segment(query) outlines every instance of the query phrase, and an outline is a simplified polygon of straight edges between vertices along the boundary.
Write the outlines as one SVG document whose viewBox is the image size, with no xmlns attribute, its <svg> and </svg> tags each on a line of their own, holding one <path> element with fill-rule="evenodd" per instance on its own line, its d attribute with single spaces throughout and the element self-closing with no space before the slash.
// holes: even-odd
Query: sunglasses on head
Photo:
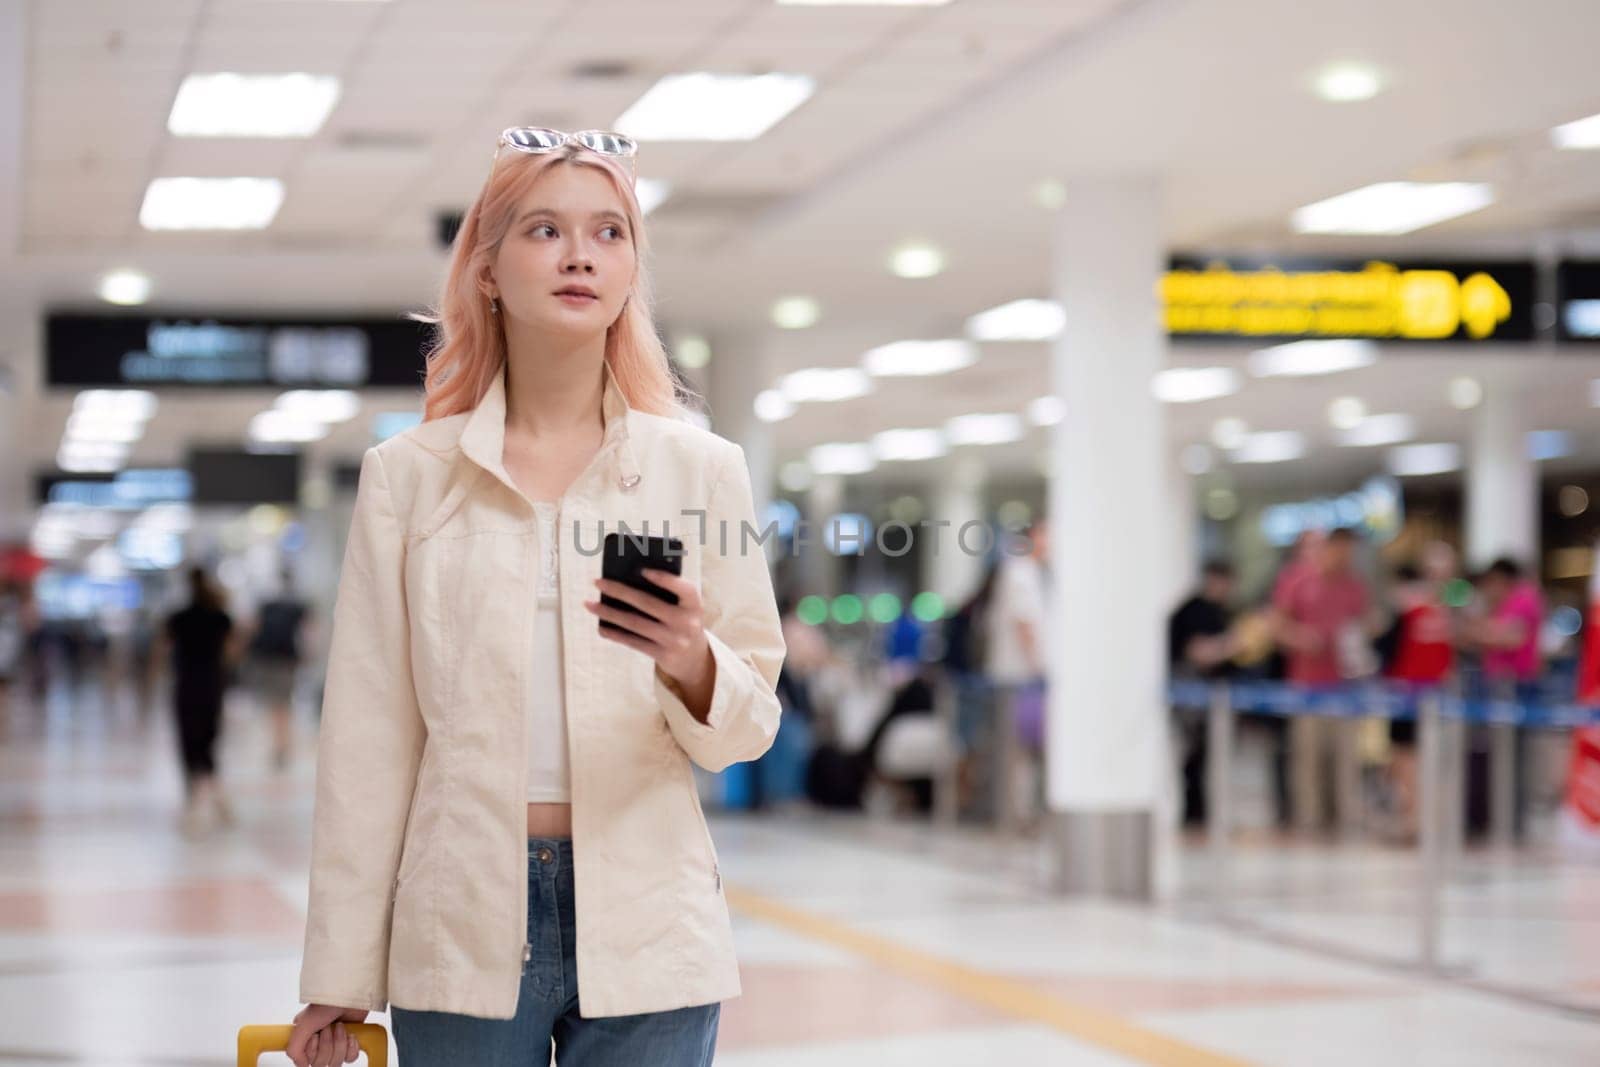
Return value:
<svg viewBox="0 0 1600 1067">
<path fill-rule="evenodd" d="M 557 151 L 569 143 L 575 143 L 596 153 L 628 162 L 630 177 L 636 181 L 636 157 L 638 145 L 634 139 L 612 131 L 586 130 L 572 133 L 541 127 L 522 126 L 508 128 L 500 134 L 493 161 L 498 162 L 501 150 L 506 148 L 530 154 L 541 154 Z"/>
</svg>

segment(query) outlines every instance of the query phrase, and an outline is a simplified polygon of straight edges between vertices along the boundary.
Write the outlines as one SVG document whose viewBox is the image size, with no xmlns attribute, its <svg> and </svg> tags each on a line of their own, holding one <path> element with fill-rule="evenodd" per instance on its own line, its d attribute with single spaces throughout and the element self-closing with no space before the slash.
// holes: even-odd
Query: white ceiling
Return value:
<svg viewBox="0 0 1600 1067">
<path fill-rule="evenodd" d="M 0 341 L 22 399 L 24 454 L 8 468 L 49 465 L 70 398 L 37 395 L 37 318 L 45 307 L 93 307 L 96 279 L 110 267 L 137 266 L 155 279 L 153 308 L 397 312 L 431 300 L 445 263 L 433 236 L 435 212 L 464 206 L 480 184 L 499 128 L 524 121 L 573 128 L 608 125 L 660 75 L 684 69 L 801 71 L 818 79 L 818 94 L 762 138 L 746 144 L 644 144 L 639 174 L 673 181 L 674 195 L 651 218 L 660 315 L 668 331 L 706 333 L 723 361 L 758 349 L 774 374 L 805 365 L 852 365 L 864 349 L 897 338 L 955 335 L 968 314 L 1020 296 L 1047 295 L 1054 219 L 1030 195 L 1038 180 L 1108 173 L 1157 173 L 1167 188 L 1166 231 L 1173 249 L 1281 255 L 1600 254 L 1600 153 L 1555 152 L 1548 128 L 1600 111 L 1600 5 L 1589 0 L 1291 3 L 1274 0 L 960 0 L 940 8 L 781 7 L 768 0 L 590 0 L 535 5 L 519 0 L 33 0 L 22 9 L 22 98 L 0 100 L 21 117 L 7 151 L 20 176 L 0 197 L 19 247 L 6 250 Z M 1325 427 L 1328 398 L 1355 393 L 1374 411 L 1408 410 L 1435 439 L 1465 440 L 1467 419 L 1444 403 L 1444 382 L 1462 369 L 1526 381 L 1540 422 L 1578 433 L 1585 463 L 1600 461 L 1585 384 L 1600 373 L 1596 357 L 1437 348 L 1393 350 L 1378 366 L 1333 379 L 1253 382 L 1240 397 L 1172 410 L 1172 441 L 1203 440 L 1216 416 L 1237 413 L 1259 429 Z M 1018 410 L 1047 387 L 1045 345 L 986 345 L 979 365 L 946 378 L 887 382 L 873 400 L 808 409 L 774 429 L 781 459 L 817 443 L 977 410 Z M 303 142 L 179 141 L 164 130 L 173 95 L 186 73 L 215 70 L 335 73 L 344 93 L 324 132 Z M 1371 182 L 1405 177 L 1493 180 L 1501 201 L 1483 213 L 1399 240 L 1302 239 L 1285 228 L 1293 207 Z M 152 234 L 137 227 L 138 204 L 151 177 L 182 174 L 282 176 L 289 196 L 270 230 L 238 235 Z M 134 462 L 172 463 L 190 438 L 234 439 L 272 394 L 186 399 L 168 394 Z M 1305 89 L 1312 71 L 1340 58 L 1374 62 L 1391 78 L 1387 92 L 1365 104 L 1327 105 Z M 1306 484 L 1342 479 L 1378 462 L 1374 453 L 1328 447 L 1293 465 L 1238 470 L 1243 482 Z M 931 281 L 902 281 L 883 269 L 890 248 L 913 237 L 945 248 L 950 269 Z M 801 291 L 822 301 L 821 325 L 786 334 L 766 324 L 772 299 Z M 1037 430 L 1026 443 L 981 452 L 997 469 L 1028 470 L 1046 438 Z M 365 444 L 366 414 L 312 451 L 351 457 Z M 1174 362 L 1240 361 L 1242 351 L 1177 347 Z M 406 394 L 371 394 L 368 411 L 412 407 Z M 578 77 L 577 69 L 618 63 L 619 77 Z"/>
</svg>

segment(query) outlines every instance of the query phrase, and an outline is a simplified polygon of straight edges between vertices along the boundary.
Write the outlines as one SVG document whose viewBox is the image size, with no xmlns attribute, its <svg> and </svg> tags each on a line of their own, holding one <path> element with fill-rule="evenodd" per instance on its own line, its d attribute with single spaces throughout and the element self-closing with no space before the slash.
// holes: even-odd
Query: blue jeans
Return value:
<svg viewBox="0 0 1600 1067">
<path fill-rule="evenodd" d="M 506 1021 L 459 1014 L 412 1010 L 391 1006 L 391 1023 L 401 1067 L 548 1067 L 552 1040 L 558 1067 L 633 1067 L 642 1063 L 667 1067 L 701 1067 L 712 1063 L 720 1014 L 719 1003 L 629 1016 L 585 1019 L 579 1015 L 575 945 L 574 889 L 572 840 L 563 838 L 529 838 L 528 935 L 532 955 L 525 968 L 515 1018 Z"/>
</svg>

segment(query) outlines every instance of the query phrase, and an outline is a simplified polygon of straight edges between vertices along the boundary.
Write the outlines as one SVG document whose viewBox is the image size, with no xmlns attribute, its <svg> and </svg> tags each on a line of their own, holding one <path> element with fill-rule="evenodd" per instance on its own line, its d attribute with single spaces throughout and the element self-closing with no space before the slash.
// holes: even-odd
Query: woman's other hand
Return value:
<svg viewBox="0 0 1600 1067">
<path fill-rule="evenodd" d="M 288 1043 L 287 1056 L 298 1067 L 333 1067 L 338 1064 L 355 1062 L 361 1052 L 356 1038 L 350 1034 L 345 1024 L 364 1022 L 369 1011 L 319 1004 L 309 1004 L 294 1017 L 292 1034 Z"/>
</svg>

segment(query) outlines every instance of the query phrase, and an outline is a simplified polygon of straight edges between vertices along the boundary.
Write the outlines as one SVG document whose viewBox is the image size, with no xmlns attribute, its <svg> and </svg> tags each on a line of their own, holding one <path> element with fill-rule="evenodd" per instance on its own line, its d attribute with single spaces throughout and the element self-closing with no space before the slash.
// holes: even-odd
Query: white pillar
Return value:
<svg viewBox="0 0 1600 1067">
<path fill-rule="evenodd" d="M 709 404 L 713 431 L 744 447 L 751 476 L 755 508 L 758 525 L 772 496 L 775 480 L 774 452 L 770 427 L 755 416 L 753 408 L 755 395 L 770 385 L 767 354 L 760 342 L 737 335 L 722 335 L 710 338 L 712 354 L 704 373 L 706 399 Z"/>
<path fill-rule="evenodd" d="M 1047 767 L 1055 882 L 1060 890 L 1149 898 L 1160 827 L 1153 817 L 1165 769 L 1164 632 L 1168 578 L 1168 462 L 1161 408 L 1150 392 L 1151 378 L 1163 365 L 1166 342 L 1155 291 L 1163 269 L 1160 183 L 1148 176 L 1072 180 L 1058 222 L 1055 288 L 1066 309 L 1066 328 L 1052 355 L 1052 389 L 1064 401 L 1064 417 L 1053 430 L 1052 486 L 1071 487 L 1049 493 L 1053 587 Z"/>
<path fill-rule="evenodd" d="M 973 551 L 963 551 L 960 532 L 967 523 L 985 521 L 984 488 L 987 472 L 983 462 L 966 457 L 940 470 L 940 479 L 933 488 L 931 512 L 925 517 L 928 549 L 923 555 L 925 570 L 922 587 L 935 591 L 947 606 L 958 607 L 975 591 L 983 576 L 984 558 L 978 551 L 987 543 L 984 536 L 975 526 L 964 540 Z M 933 527 L 934 522 L 947 524 Z"/>
<path fill-rule="evenodd" d="M 819 595 L 830 598 L 840 592 L 838 585 L 839 564 L 837 558 L 826 548 L 827 526 L 832 516 L 841 510 L 844 500 L 844 479 L 836 474 L 815 475 L 806 494 L 802 517 L 807 524 L 806 543 L 799 547 L 799 567 L 802 593 Z"/>
<path fill-rule="evenodd" d="M 1500 556 L 1511 556 L 1537 576 L 1539 567 L 1539 479 L 1537 463 L 1528 456 L 1527 438 L 1530 427 L 1523 389 L 1508 376 L 1486 380 L 1481 405 L 1474 411 L 1467 475 L 1466 565 L 1481 569 Z"/>
</svg>

